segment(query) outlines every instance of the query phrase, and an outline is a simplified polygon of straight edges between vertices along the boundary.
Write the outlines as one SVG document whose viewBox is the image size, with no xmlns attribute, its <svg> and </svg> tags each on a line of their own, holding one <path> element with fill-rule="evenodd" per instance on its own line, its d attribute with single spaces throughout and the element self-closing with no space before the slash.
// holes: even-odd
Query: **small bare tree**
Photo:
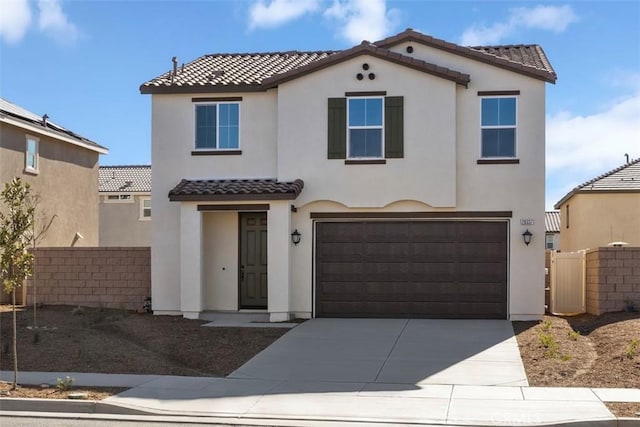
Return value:
<svg viewBox="0 0 640 427">
<path fill-rule="evenodd" d="M 17 340 L 16 291 L 31 274 L 33 266 L 33 254 L 29 252 L 31 242 L 29 232 L 32 227 L 34 208 L 29 202 L 30 192 L 30 185 L 16 177 L 10 183 L 5 183 L 3 191 L 0 193 L 0 197 L 6 208 L 5 212 L 0 212 L 0 274 L 2 278 L 4 291 L 12 295 L 13 315 L 13 359 L 14 375 L 12 389 L 16 389 L 18 368 Z"/>
<path fill-rule="evenodd" d="M 38 194 L 32 194 L 28 199 L 28 206 L 33 208 L 33 216 L 31 229 L 28 232 L 28 237 L 32 244 L 31 250 L 34 255 L 38 244 L 45 236 L 57 216 L 56 214 L 50 217 L 48 215 L 41 207 L 41 196 Z M 31 279 L 33 306 L 33 328 L 37 330 L 37 283 L 36 268 L 34 267 L 32 272 Z"/>
</svg>

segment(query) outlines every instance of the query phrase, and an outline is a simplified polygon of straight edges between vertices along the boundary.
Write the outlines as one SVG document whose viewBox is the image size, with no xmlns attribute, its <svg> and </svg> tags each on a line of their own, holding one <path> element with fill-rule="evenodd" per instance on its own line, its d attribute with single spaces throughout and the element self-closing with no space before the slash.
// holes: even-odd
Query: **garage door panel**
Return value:
<svg viewBox="0 0 640 427">
<path fill-rule="evenodd" d="M 317 228 L 317 236 L 321 241 L 330 243 L 331 242 L 356 242 L 361 240 L 363 225 L 362 223 L 321 223 Z"/>
<path fill-rule="evenodd" d="M 409 292 L 409 283 L 372 282 L 366 282 L 364 285 L 364 297 L 366 301 L 379 301 L 402 302 L 406 302 L 410 300 L 411 296 Z"/>
<path fill-rule="evenodd" d="M 417 261 L 428 260 L 431 262 L 437 261 L 450 262 L 454 257 L 456 253 L 456 244 L 452 242 L 411 242 L 411 261 Z"/>
<path fill-rule="evenodd" d="M 400 282 L 406 282 L 409 278 L 409 263 L 397 263 L 381 262 L 377 263 L 373 262 L 368 262 L 363 265 L 364 272 L 363 276 L 365 281 L 377 281 Z"/>
<path fill-rule="evenodd" d="M 414 222 L 410 224 L 410 232 L 413 242 L 436 242 L 447 243 L 452 241 L 455 237 L 457 233 L 457 223 L 453 222 L 439 222 L 437 227 L 431 226 L 429 222 Z"/>
<path fill-rule="evenodd" d="M 458 318 L 507 318 L 507 222 L 465 221 L 414 221 L 394 222 L 317 223 L 316 270 L 316 317 L 425 317 Z M 331 240 L 324 240 L 327 235 Z"/>
<path fill-rule="evenodd" d="M 467 242 L 465 243 L 459 243 L 456 248 L 460 258 L 466 261 L 487 262 L 492 262 L 498 259 L 504 259 L 506 255 L 506 244 L 503 242 L 486 242 L 482 243 L 472 242 Z"/>
<path fill-rule="evenodd" d="M 409 240 L 410 234 L 409 224 L 405 223 L 383 222 L 371 222 L 366 224 L 363 228 L 364 238 L 365 242 L 400 242 L 405 243 Z"/>
<path fill-rule="evenodd" d="M 357 262 L 363 260 L 363 245 L 359 243 L 344 242 L 340 243 L 336 242 L 330 242 L 322 245 L 318 250 L 317 256 L 319 260 L 328 262 L 332 261 L 353 262 Z"/>
<path fill-rule="evenodd" d="M 377 242 L 373 243 L 368 243 L 365 245 L 360 245 L 364 247 L 364 258 L 367 260 L 376 261 L 381 260 L 392 261 L 397 260 L 406 261 L 408 256 L 410 255 L 410 248 L 408 243 L 388 242 L 384 243 Z"/>
</svg>

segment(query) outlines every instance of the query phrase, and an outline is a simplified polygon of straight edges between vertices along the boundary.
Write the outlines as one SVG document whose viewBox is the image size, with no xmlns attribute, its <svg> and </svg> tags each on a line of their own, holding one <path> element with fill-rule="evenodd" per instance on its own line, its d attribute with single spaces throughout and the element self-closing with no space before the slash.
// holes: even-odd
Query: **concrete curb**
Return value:
<svg viewBox="0 0 640 427">
<path fill-rule="evenodd" d="M 153 414 L 153 412 L 130 408 L 123 406 L 100 401 L 86 400 L 39 399 L 37 398 L 0 398 L 0 413 L 13 412 L 36 412 L 59 413 L 103 414 L 124 415 L 144 415 Z"/>
</svg>

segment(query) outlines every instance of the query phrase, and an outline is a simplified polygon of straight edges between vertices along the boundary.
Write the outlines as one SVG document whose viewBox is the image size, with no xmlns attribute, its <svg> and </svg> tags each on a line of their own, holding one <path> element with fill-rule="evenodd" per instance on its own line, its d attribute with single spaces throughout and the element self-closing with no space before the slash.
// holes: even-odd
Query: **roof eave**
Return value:
<svg viewBox="0 0 640 427">
<path fill-rule="evenodd" d="M 6 123 L 15 126 L 19 127 L 32 132 L 59 140 L 102 154 L 108 154 L 109 150 L 106 148 L 92 141 L 84 142 L 83 140 L 76 139 L 69 136 L 50 129 L 35 125 L 0 113 L 0 122 Z"/>
<path fill-rule="evenodd" d="M 255 84 L 220 85 L 160 85 L 160 86 L 144 84 L 140 86 L 140 94 L 176 94 L 199 93 L 229 93 L 252 92 L 262 92 L 267 90 L 263 85 Z"/>
<path fill-rule="evenodd" d="M 259 200 L 294 200 L 298 197 L 299 193 L 253 193 L 243 194 L 173 194 L 169 193 L 169 201 L 189 202 L 202 201 L 240 201 L 244 200 L 248 201 Z"/>
</svg>

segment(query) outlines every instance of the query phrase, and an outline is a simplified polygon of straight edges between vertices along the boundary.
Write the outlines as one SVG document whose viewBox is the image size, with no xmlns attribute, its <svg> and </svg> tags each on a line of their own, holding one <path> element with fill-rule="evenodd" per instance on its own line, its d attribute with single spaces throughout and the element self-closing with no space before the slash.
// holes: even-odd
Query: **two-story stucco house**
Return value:
<svg viewBox="0 0 640 427">
<path fill-rule="evenodd" d="M 98 217 L 98 171 L 99 155 L 108 153 L 108 149 L 49 120 L 47 115 L 39 116 L 23 108 L 4 99 L 0 99 L 0 185 L 8 182 L 16 176 L 31 185 L 32 193 L 39 198 L 36 215 L 36 226 L 38 231 L 50 223 L 48 230 L 38 242 L 38 246 L 97 246 L 99 230 Z"/>
<path fill-rule="evenodd" d="M 538 45 L 463 47 L 410 30 L 374 43 L 366 42 L 343 51 L 224 54 L 206 55 L 142 84 L 141 93 L 152 95 L 153 220 L 152 225 L 152 295 L 154 312 L 196 318 L 204 311 L 267 311 L 274 322 L 295 317 L 412 317 L 540 319 L 544 311 L 544 232 L 545 84 L 555 82 L 556 74 Z"/>
<path fill-rule="evenodd" d="M 151 221 L 151 165 L 123 165 L 121 166 L 100 166 L 99 171 L 100 217 L 100 234 L 99 245 L 107 247 L 119 246 L 124 247 L 150 247 Z"/>
</svg>

